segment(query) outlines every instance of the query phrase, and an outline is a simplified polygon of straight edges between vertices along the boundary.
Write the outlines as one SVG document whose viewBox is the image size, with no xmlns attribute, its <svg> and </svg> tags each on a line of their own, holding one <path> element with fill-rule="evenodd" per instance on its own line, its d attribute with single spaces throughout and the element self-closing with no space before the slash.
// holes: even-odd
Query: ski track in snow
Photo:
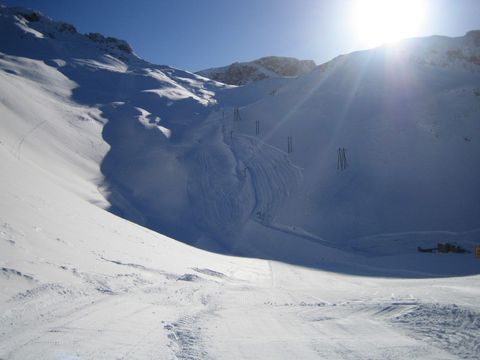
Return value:
<svg viewBox="0 0 480 360">
<path fill-rule="evenodd" d="M 255 206 L 252 214 L 253 218 L 260 222 L 271 223 L 275 215 L 275 211 L 298 185 L 301 183 L 301 171 L 292 164 L 285 153 L 248 135 L 238 134 L 233 137 L 233 150 L 237 158 L 244 165 L 244 170 L 249 174 L 255 194 Z"/>
<path fill-rule="evenodd" d="M 174 349 L 176 359 L 213 359 L 206 349 L 207 344 L 215 339 L 210 338 L 203 332 L 203 328 L 207 326 L 212 317 L 216 317 L 216 311 L 220 305 L 220 301 L 224 288 L 224 282 L 209 281 L 198 284 L 194 281 L 204 281 L 204 279 L 198 277 L 192 278 L 184 276 L 189 274 L 184 274 L 179 280 L 188 281 L 190 285 L 177 289 L 175 293 L 180 299 L 188 304 L 183 314 L 175 320 L 164 325 L 164 329 L 168 332 L 168 337 L 171 341 L 169 347 Z M 194 268 L 194 271 L 211 276 L 215 279 L 225 279 L 224 274 L 210 269 L 202 269 Z M 233 282 L 230 278 L 229 282 Z"/>
<path fill-rule="evenodd" d="M 172 323 L 164 326 L 164 328 L 170 332 L 168 336 L 176 345 L 177 349 L 175 353 L 177 359 L 209 359 L 207 352 L 203 348 L 200 331 L 199 315 L 193 316 L 186 315 Z"/>
<path fill-rule="evenodd" d="M 196 167 L 197 171 L 192 172 L 192 177 L 189 182 L 189 192 L 191 196 L 194 212 L 202 226 L 214 234 L 231 234 L 243 222 L 247 215 L 245 207 L 241 200 L 241 194 L 245 185 L 244 182 L 234 179 L 226 183 L 221 172 L 225 170 L 215 164 L 217 156 L 213 150 L 206 149 L 197 151 L 193 159 L 197 165 Z"/>
<path fill-rule="evenodd" d="M 394 324 L 404 328 L 414 337 L 424 340 L 429 343 L 444 349 L 464 359 L 478 359 L 480 352 L 480 314 L 471 310 L 462 308 L 454 304 L 445 305 L 439 304 L 417 304 L 391 319 Z"/>
<path fill-rule="evenodd" d="M 26 139 L 42 126 L 48 121 L 45 120 L 40 122 L 35 125 L 23 135 L 22 135 L 20 139 L 15 147 L 14 154 L 19 160 L 22 148 L 22 147 Z"/>
<path fill-rule="evenodd" d="M 300 169 L 292 164 L 287 155 L 282 151 L 252 136 L 239 133 L 232 135 L 228 134 L 226 129 L 232 127 L 232 120 L 228 118 L 219 118 L 214 116 L 205 123 L 199 131 L 209 131 L 211 137 L 215 137 L 221 131 L 223 138 L 223 143 L 227 145 L 233 155 L 236 166 L 230 177 L 226 176 L 229 153 L 224 153 L 215 146 L 204 145 L 198 149 L 190 160 L 192 169 L 188 189 L 194 211 L 202 227 L 207 228 L 210 232 L 224 235 L 232 234 L 244 224 L 247 218 L 269 226 L 281 231 L 288 231 L 288 227 L 273 223 L 275 216 L 275 210 L 281 206 L 285 200 L 300 184 L 302 180 L 302 175 Z M 290 229 L 290 232 L 305 237 L 309 235 Z M 250 198 L 250 191 L 253 191 L 253 204 L 244 200 Z M 312 235 L 310 238 L 319 239 Z"/>
<path fill-rule="evenodd" d="M 279 209 L 288 197 L 302 184 L 303 178 L 301 169 L 294 164 L 286 153 L 256 137 L 236 131 L 230 130 L 236 127 L 236 122 L 242 122 L 242 120 L 236 120 L 224 113 L 229 113 L 233 109 L 226 108 L 218 110 L 224 114 L 221 118 L 214 117 L 214 121 L 220 122 L 223 136 L 223 142 L 229 146 L 237 162 L 237 171 L 241 179 L 247 179 L 251 184 L 249 188 L 253 189 L 255 202 L 250 214 L 250 219 L 274 230 L 300 237 L 318 243 L 322 243 L 332 247 L 333 244 L 314 234 L 310 233 L 299 227 L 275 222 L 275 211 Z M 234 194 L 238 197 L 242 195 Z"/>
</svg>

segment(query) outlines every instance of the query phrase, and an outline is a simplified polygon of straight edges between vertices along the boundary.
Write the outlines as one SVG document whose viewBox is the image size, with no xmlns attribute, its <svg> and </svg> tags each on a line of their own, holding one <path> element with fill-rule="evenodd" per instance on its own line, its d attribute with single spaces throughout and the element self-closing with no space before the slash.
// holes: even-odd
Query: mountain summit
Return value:
<svg viewBox="0 0 480 360">
<path fill-rule="evenodd" d="M 279 77 L 295 77 L 310 72 L 316 65 L 313 60 L 301 60 L 290 57 L 268 56 L 249 62 L 236 62 L 224 67 L 214 68 L 198 71 L 197 74 L 226 84 L 235 85 L 244 85 L 248 83 L 265 79 Z"/>
</svg>

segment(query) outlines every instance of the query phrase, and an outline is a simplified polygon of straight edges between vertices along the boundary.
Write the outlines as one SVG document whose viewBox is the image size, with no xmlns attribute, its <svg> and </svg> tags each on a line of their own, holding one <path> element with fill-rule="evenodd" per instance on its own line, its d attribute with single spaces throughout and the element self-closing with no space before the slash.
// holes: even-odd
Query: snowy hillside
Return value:
<svg viewBox="0 0 480 360">
<path fill-rule="evenodd" d="M 215 92 L 216 105 L 202 112 L 196 110 L 192 115 L 200 120 L 185 126 L 168 148 L 153 138 L 146 149 L 133 137 L 129 137 L 128 144 L 118 149 L 110 137 L 104 137 L 113 147 L 104 162 L 104 173 L 130 201 L 149 227 L 205 249 L 274 259 L 312 266 L 318 264 L 318 253 L 307 249 L 318 244 L 350 253 L 351 247 L 368 249 L 371 254 L 416 256 L 416 246 L 428 246 L 439 241 L 459 242 L 471 251 L 478 238 L 480 208 L 478 182 L 480 174 L 474 164 L 479 162 L 479 78 L 470 61 L 449 60 L 448 52 L 463 49 L 470 43 L 469 37 L 447 40 L 435 56 L 448 62 L 441 66 L 418 61 L 429 57 L 418 39 L 393 48 L 382 48 L 341 57 L 298 79 L 271 79 L 236 88 L 228 88 Z M 341 172 L 338 168 L 338 148 L 346 149 L 347 170 Z M 114 126 L 118 138 L 124 139 L 133 130 Z M 432 264 L 420 263 L 413 265 L 416 270 L 431 271 Z M 142 153 L 141 161 L 130 161 L 132 148 Z M 472 260 L 462 264 L 474 272 L 479 265 Z M 292 138 L 293 153 L 288 154 L 287 141 Z M 437 272 L 452 271 L 439 264 Z M 373 237 L 380 248 L 371 247 Z M 437 40 L 425 38 L 425 44 Z M 386 266 L 398 266 L 387 260 Z M 477 47 L 467 47 L 473 54 Z M 339 254 L 331 255 L 338 261 Z"/>
<path fill-rule="evenodd" d="M 249 83 L 272 78 L 281 77 L 296 77 L 309 72 L 316 66 L 314 61 L 310 60 L 300 60 L 295 58 L 274 56 L 268 56 L 250 62 L 234 63 L 224 67 L 214 68 L 198 71 L 197 74 L 226 84 L 235 85 L 244 85 Z"/>
<path fill-rule="evenodd" d="M 441 241 L 455 242 L 471 251 L 480 238 L 479 203 L 480 77 L 476 61 L 479 46 L 475 31 L 460 39 L 436 38 L 410 40 L 395 48 L 382 48 L 340 57 L 299 78 L 277 77 L 239 87 L 229 86 L 179 69 L 151 64 L 139 58 L 126 42 L 97 34 L 81 35 L 71 26 L 26 9 L 0 7 L 0 329 L 0 359 L 116 359 L 225 359 L 358 358 L 477 359 L 480 347 L 480 262 L 471 254 L 417 253 L 417 246 L 430 247 Z M 346 148 L 346 169 L 338 171 L 338 148 Z"/>
<path fill-rule="evenodd" d="M 416 246 L 430 246 L 439 241 L 457 242 L 471 251 L 480 232 L 478 178 L 479 135 L 480 77 L 474 60 L 479 48 L 475 31 L 459 39 L 442 38 L 414 39 L 392 48 L 380 48 L 340 57 L 299 78 L 274 78 L 235 88 L 166 66 L 153 65 L 137 57 L 126 42 L 98 35 L 80 35 L 73 27 L 24 10 L 3 8 L 1 28 L 8 41 L 3 42 L 2 68 L 6 130 L 26 139 L 8 144 L 18 152 L 28 152 L 28 142 L 37 143 L 44 152 L 33 151 L 31 157 L 53 173 L 71 177 L 71 170 L 56 169 L 53 161 L 45 161 L 45 150 L 70 167 L 81 165 L 82 180 L 90 183 L 99 199 L 90 200 L 127 219 L 193 245 L 218 252 L 280 260 L 297 264 L 351 272 L 349 263 L 362 251 L 374 256 L 354 261 L 368 274 L 370 266 L 391 268 L 392 274 L 399 270 L 398 260 L 407 270 L 421 273 L 462 274 L 477 272 L 478 265 L 472 257 L 459 260 L 459 267 L 445 267 L 440 257 L 437 264 L 398 259 L 398 255 L 417 259 Z M 40 88 L 29 97 L 32 105 L 19 104 L 20 94 Z M 338 148 L 345 149 L 346 170 L 339 169 Z M 47 141 L 40 135 L 51 127 L 58 135 Z M 90 139 L 73 131 L 84 126 Z M 66 121 L 72 128 L 58 128 L 57 121 Z M 396 261 L 378 259 L 379 255 L 395 256 Z M 51 102 L 57 103 L 58 111 L 52 114 Z M 465 54 L 452 60 L 450 52 Z M 81 149 L 70 146 L 78 142 Z"/>
<path fill-rule="evenodd" d="M 310 74 L 280 87 L 274 95 L 244 106 L 241 110 L 242 120 L 232 125 L 238 136 L 253 136 L 261 148 L 264 143 L 287 152 L 287 137 L 292 136 L 293 150 L 288 159 L 301 170 L 302 184 L 275 213 L 277 222 L 290 223 L 320 237 L 337 242 L 347 239 L 375 234 L 435 230 L 445 230 L 461 232 L 479 228 L 480 194 L 477 184 L 480 177 L 479 169 L 471 165 L 479 162 L 480 150 L 480 78 L 475 60 L 480 48 L 471 38 L 472 33 L 463 38 L 448 39 L 438 47 L 433 58 L 431 43 L 439 43 L 437 38 L 412 40 L 391 48 L 386 47 L 344 56 L 317 68 Z M 337 169 L 339 148 L 345 148 L 348 167 L 344 172 Z M 449 55 L 453 52 L 464 53 L 464 57 L 451 59 Z M 255 121 L 259 121 L 260 133 L 255 137 Z"/>
</svg>

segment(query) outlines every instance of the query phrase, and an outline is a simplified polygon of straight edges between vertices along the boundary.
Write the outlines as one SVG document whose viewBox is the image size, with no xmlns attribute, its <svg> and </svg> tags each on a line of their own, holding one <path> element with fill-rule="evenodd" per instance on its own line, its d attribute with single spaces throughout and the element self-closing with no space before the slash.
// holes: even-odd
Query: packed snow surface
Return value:
<svg viewBox="0 0 480 360">
<path fill-rule="evenodd" d="M 433 247 L 439 242 L 455 242 L 471 252 L 480 241 L 479 202 L 480 111 L 479 32 L 471 32 L 457 39 L 438 37 L 408 40 L 395 47 L 385 47 L 339 57 L 298 78 L 273 78 L 240 87 L 229 86 L 172 67 L 153 65 L 139 58 L 126 42 L 98 34 L 79 35 L 72 25 L 56 22 L 29 9 L 0 7 L 0 359 L 321 359 L 478 359 L 480 355 L 480 260 L 472 254 L 417 253 L 417 246 Z M 339 169 L 339 149 L 345 149 L 347 167 Z"/>
</svg>

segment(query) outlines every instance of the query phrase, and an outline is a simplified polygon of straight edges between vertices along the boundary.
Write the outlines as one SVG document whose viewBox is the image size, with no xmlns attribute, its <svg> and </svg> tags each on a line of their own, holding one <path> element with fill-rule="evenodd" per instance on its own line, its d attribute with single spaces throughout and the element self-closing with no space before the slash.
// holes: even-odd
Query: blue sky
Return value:
<svg viewBox="0 0 480 360">
<path fill-rule="evenodd" d="M 98 32 L 127 40 L 135 50 L 138 55 L 154 63 L 165 64 L 193 71 L 205 68 L 224 65 L 237 61 L 246 61 L 269 55 L 293 56 L 304 59 L 312 59 L 319 63 L 325 62 L 338 55 L 366 48 L 358 39 L 352 23 L 352 5 L 354 0 L 143 0 L 3 0 L 5 5 L 19 5 L 36 9 L 53 18 L 74 24 L 80 32 Z M 417 31 L 416 36 L 436 35 L 459 36 L 472 29 L 480 29 L 480 0 L 424 0 L 427 4 L 422 28 Z"/>
</svg>

